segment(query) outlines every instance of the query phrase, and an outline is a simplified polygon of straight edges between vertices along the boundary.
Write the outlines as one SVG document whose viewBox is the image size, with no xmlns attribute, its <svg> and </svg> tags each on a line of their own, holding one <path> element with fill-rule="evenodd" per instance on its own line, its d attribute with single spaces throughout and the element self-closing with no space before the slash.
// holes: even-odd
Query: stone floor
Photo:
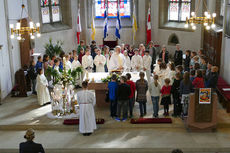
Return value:
<svg viewBox="0 0 230 153">
<path fill-rule="evenodd" d="M 18 144 L 24 140 L 23 138 L 24 132 L 27 128 L 31 127 L 36 130 L 36 136 L 35 141 L 43 144 L 44 147 L 48 153 L 70 153 L 77 152 L 81 153 L 106 152 L 114 153 L 119 152 L 159 153 L 169 153 L 174 148 L 181 148 L 186 153 L 230 153 L 230 114 L 227 114 L 223 108 L 219 107 L 218 112 L 218 130 L 214 133 L 195 133 L 187 132 L 181 119 L 177 118 L 172 118 L 173 122 L 172 124 L 166 124 L 134 125 L 127 122 L 123 122 L 119 123 L 113 120 L 109 116 L 109 112 L 108 108 L 95 108 L 97 118 L 104 118 L 106 121 L 104 125 L 99 125 L 98 128 L 92 136 L 88 137 L 82 136 L 78 131 L 78 126 L 66 126 L 62 124 L 63 119 L 50 119 L 45 115 L 51 110 L 50 105 L 41 107 L 37 105 L 36 96 L 30 95 L 29 97 L 21 98 L 16 98 L 8 97 L 3 101 L 3 105 L 0 106 L 0 153 L 14 153 L 18 152 Z M 152 117 L 152 106 L 149 98 L 148 101 L 148 112 L 147 117 Z M 138 105 L 135 105 L 135 117 L 139 117 Z M 161 109 L 160 114 L 163 113 Z"/>
</svg>

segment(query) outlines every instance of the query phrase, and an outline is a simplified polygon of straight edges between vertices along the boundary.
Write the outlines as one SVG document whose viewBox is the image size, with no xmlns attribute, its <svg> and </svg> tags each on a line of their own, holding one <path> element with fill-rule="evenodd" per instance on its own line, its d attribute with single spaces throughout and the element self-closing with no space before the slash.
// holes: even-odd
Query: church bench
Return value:
<svg viewBox="0 0 230 153">
<path fill-rule="evenodd" d="M 217 89 L 220 100 L 220 101 L 222 104 L 224 108 L 226 108 L 227 113 L 230 113 L 230 91 L 225 91 L 222 89 L 226 88 L 230 88 L 230 85 L 221 77 L 219 77 L 217 85 Z"/>
</svg>

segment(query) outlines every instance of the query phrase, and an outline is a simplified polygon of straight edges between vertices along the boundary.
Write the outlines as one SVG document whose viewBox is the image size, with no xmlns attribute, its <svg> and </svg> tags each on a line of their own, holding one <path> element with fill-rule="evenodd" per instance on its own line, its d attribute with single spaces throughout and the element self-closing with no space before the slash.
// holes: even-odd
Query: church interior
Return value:
<svg viewBox="0 0 230 153">
<path fill-rule="evenodd" d="M 229 62 L 230 52 L 230 0 L 0 0 L 0 153 L 109 153 L 230 153 L 230 66 Z"/>
</svg>

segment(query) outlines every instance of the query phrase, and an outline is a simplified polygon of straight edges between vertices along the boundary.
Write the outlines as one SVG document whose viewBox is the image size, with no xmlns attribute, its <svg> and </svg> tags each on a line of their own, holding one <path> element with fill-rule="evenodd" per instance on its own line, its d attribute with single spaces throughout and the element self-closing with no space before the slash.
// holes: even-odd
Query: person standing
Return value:
<svg viewBox="0 0 230 153">
<path fill-rule="evenodd" d="M 36 89 L 36 79 L 37 75 L 35 67 L 35 62 L 33 59 L 30 64 L 30 66 L 28 72 L 29 77 L 32 83 L 32 94 L 37 94 Z"/>
<path fill-rule="evenodd" d="M 167 78 L 164 80 L 165 84 L 162 88 L 161 91 L 162 97 L 161 101 L 161 105 L 165 106 L 164 107 L 164 114 L 162 115 L 167 116 L 169 116 L 169 106 L 171 103 L 171 91 L 170 80 L 171 79 Z"/>
<path fill-rule="evenodd" d="M 106 60 L 105 56 L 101 55 L 101 51 L 99 48 L 97 51 L 97 55 L 94 59 L 94 63 L 96 66 L 96 72 L 105 72 L 105 66 Z"/>
<path fill-rule="evenodd" d="M 166 47 L 164 44 L 162 47 L 162 50 L 160 54 L 159 53 L 159 58 L 161 58 L 163 63 L 164 61 L 166 64 L 170 61 L 168 61 L 168 56 L 169 54 L 167 50 L 166 51 Z"/>
<path fill-rule="evenodd" d="M 33 129 L 28 129 L 25 134 L 24 137 L 27 141 L 25 142 L 20 143 L 19 146 L 19 153 L 45 153 L 44 149 L 42 145 L 42 144 L 35 143 L 34 141 L 33 141 L 35 137 L 35 133 Z"/>
<path fill-rule="evenodd" d="M 121 76 L 120 81 L 120 83 L 122 84 L 118 85 L 118 92 L 117 96 L 118 100 L 117 107 L 117 116 L 116 120 L 119 121 L 121 121 L 122 120 L 123 122 L 127 120 L 128 114 L 128 107 L 130 92 L 131 94 L 130 86 L 127 84 L 126 83 L 127 80 L 125 76 Z M 122 119 L 121 118 L 121 109 L 123 112 Z"/>
<path fill-rule="evenodd" d="M 94 93 L 90 92 L 88 89 L 88 83 L 87 81 L 83 81 L 82 86 L 83 90 L 78 92 L 77 93 L 77 100 L 80 108 L 79 125 L 79 132 L 83 134 L 85 136 L 90 136 L 94 131 L 97 127 L 96 126 L 96 121 L 94 109 L 94 105 L 96 104 L 96 99 Z"/>
<path fill-rule="evenodd" d="M 85 51 L 86 48 L 84 40 L 82 40 L 81 39 L 80 44 L 77 49 L 77 53 L 79 56 L 81 48 L 83 48 Z"/>
<path fill-rule="evenodd" d="M 108 84 L 109 95 L 110 105 L 110 115 L 113 119 L 114 118 L 117 116 L 117 91 L 118 89 L 117 78 L 116 74 L 113 74 L 111 78 L 111 80 Z"/>
<path fill-rule="evenodd" d="M 182 108 L 182 118 L 187 116 L 188 114 L 189 101 L 190 97 L 189 95 L 193 90 L 192 81 L 190 80 L 190 76 L 189 72 L 185 72 L 183 76 L 183 80 L 180 83 L 180 93 Z"/>
<path fill-rule="evenodd" d="M 188 50 L 186 52 L 186 58 L 184 60 L 184 71 L 190 72 L 190 68 L 191 56 L 191 52 L 192 51 Z"/>
<path fill-rule="evenodd" d="M 184 51 L 180 50 L 180 44 L 176 44 L 176 50 L 174 56 L 174 60 L 175 66 L 180 65 L 182 65 L 183 57 L 183 52 Z"/>
<path fill-rule="evenodd" d="M 149 54 L 152 58 L 151 71 L 152 74 L 153 72 L 154 66 L 156 63 L 156 49 L 155 49 L 153 41 L 150 41 L 149 44 Z"/>
<path fill-rule="evenodd" d="M 93 59 L 91 55 L 90 56 L 90 51 L 88 50 L 86 50 L 86 52 L 84 56 L 82 58 L 82 67 L 84 68 L 84 72 L 89 71 L 87 72 L 92 72 L 93 66 Z"/>
<path fill-rule="evenodd" d="M 80 54 L 78 56 L 79 61 L 82 65 L 82 58 L 85 54 L 85 52 L 84 48 L 81 48 L 80 50 Z"/>
<path fill-rule="evenodd" d="M 142 69 L 143 65 L 143 61 L 141 56 L 139 55 L 138 54 L 138 49 L 134 49 L 135 55 L 132 57 L 131 62 L 132 71 L 135 72 L 140 72 Z"/>
<path fill-rule="evenodd" d="M 149 85 L 149 91 L 151 96 L 153 107 L 153 116 L 156 118 L 158 118 L 159 106 L 159 102 L 161 87 L 160 83 L 158 81 L 158 75 L 154 75 L 154 81 L 151 81 Z"/>
<path fill-rule="evenodd" d="M 124 53 L 125 61 L 124 71 L 126 72 L 130 72 L 131 68 L 131 63 L 129 55 L 128 57 L 128 53 L 125 49 Z"/>
<path fill-rule="evenodd" d="M 121 54 L 121 48 L 120 46 L 116 46 L 115 49 L 115 53 L 112 54 L 111 57 L 109 61 L 109 70 L 110 72 L 116 70 L 124 70 L 125 61 L 124 56 L 125 55 Z"/>
<path fill-rule="evenodd" d="M 149 54 L 149 50 L 145 50 L 145 55 L 143 57 L 143 69 L 146 73 L 147 79 L 147 81 L 150 81 L 151 71 L 152 58 Z"/>
<path fill-rule="evenodd" d="M 36 65 L 35 66 L 36 72 L 39 68 L 42 69 L 42 63 L 43 65 L 42 61 L 42 57 L 40 56 L 38 56 Z"/>
<path fill-rule="evenodd" d="M 42 69 L 39 68 L 37 72 L 38 72 L 37 81 L 37 90 L 36 88 L 37 92 L 38 104 L 41 105 L 45 105 L 46 103 L 50 103 L 51 101 L 49 92 L 48 87 L 48 82 L 44 74 Z"/>
<path fill-rule="evenodd" d="M 173 98 L 173 102 L 174 106 L 173 111 L 173 115 L 171 116 L 176 117 L 177 117 L 181 115 L 182 108 L 181 104 L 180 95 L 180 89 L 181 75 L 180 73 L 176 73 L 174 81 L 172 85 L 171 91 Z"/>
<path fill-rule="evenodd" d="M 147 80 L 144 79 L 145 75 L 145 73 L 144 72 L 140 72 L 139 74 L 140 78 L 141 79 L 137 80 L 136 85 L 137 95 L 136 100 L 139 104 L 140 112 L 140 116 L 141 118 L 147 114 L 146 109 L 147 98 L 146 94 L 148 89 L 148 84 Z"/>
<path fill-rule="evenodd" d="M 131 79 L 131 74 L 129 73 L 126 74 L 127 80 L 126 84 L 127 83 L 130 87 L 131 91 L 131 93 L 129 97 L 129 112 L 130 116 L 128 117 L 132 118 L 133 116 L 133 108 L 135 101 L 135 94 L 136 88 L 135 84 Z"/>
</svg>

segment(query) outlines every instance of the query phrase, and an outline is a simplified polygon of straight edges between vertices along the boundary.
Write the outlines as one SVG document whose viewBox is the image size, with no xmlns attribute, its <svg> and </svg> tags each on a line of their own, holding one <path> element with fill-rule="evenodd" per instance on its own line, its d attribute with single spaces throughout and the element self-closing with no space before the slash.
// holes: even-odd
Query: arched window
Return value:
<svg viewBox="0 0 230 153">
<path fill-rule="evenodd" d="M 95 9 L 95 14 L 96 18 L 104 18 L 104 13 L 107 5 L 108 17 L 111 18 L 116 18 L 117 16 L 117 14 L 118 2 L 120 6 L 120 14 L 121 18 L 130 18 L 131 14 L 131 7 L 130 0 L 96 0 L 94 1 Z"/>
<path fill-rule="evenodd" d="M 42 22 L 43 24 L 50 23 L 60 22 L 61 20 L 61 13 L 60 4 L 59 0 L 41 0 L 41 10 Z"/>
<path fill-rule="evenodd" d="M 186 21 L 186 17 L 188 17 L 189 19 L 191 12 L 191 0 L 169 0 L 168 15 L 168 20 L 171 21 L 183 22 Z"/>
</svg>

